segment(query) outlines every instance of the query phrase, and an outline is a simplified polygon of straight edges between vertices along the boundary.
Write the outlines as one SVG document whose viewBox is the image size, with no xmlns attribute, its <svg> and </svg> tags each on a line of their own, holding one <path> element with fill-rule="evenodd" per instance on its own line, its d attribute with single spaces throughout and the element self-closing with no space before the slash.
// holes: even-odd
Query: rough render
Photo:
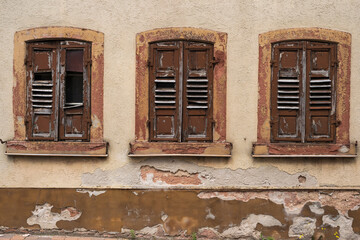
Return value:
<svg viewBox="0 0 360 240">
<path fill-rule="evenodd" d="M 360 110 L 357 104 L 360 88 L 356 78 L 360 76 L 359 61 L 360 57 L 359 46 L 360 32 L 358 25 L 360 17 L 356 10 L 360 7 L 359 2 L 353 1 L 334 1 L 320 0 L 315 4 L 311 1 L 278 1 L 267 5 L 258 0 L 248 2 L 231 0 L 226 3 L 214 1 L 210 2 L 205 0 L 181 2 L 160 0 L 155 3 L 134 1 L 126 4 L 120 1 L 95 2 L 90 4 L 84 1 L 52 0 L 36 4 L 26 1 L 17 2 L 16 6 L 10 1 L 3 1 L 0 11 L 2 32 L 1 45 L 7 47 L 0 50 L 2 68 L 0 82 L 2 87 L 0 91 L 0 119 L 1 123 L 0 138 L 6 140 L 14 138 L 14 126 L 13 119 L 9 118 L 13 114 L 12 88 L 17 86 L 11 84 L 13 77 L 14 33 L 26 29 L 53 26 L 69 26 L 94 30 L 104 33 L 104 116 L 92 116 L 93 127 L 96 128 L 103 123 L 104 139 L 110 143 L 109 156 L 106 160 L 57 158 L 29 158 L 1 156 L 0 167 L 3 171 L 0 181 L 2 187 L 81 187 L 82 174 L 101 169 L 105 171 L 117 169 L 135 161 L 127 156 L 129 150 L 128 143 L 135 139 L 135 98 L 136 34 L 153 29 L 175 27 L 189 27 L 206 29 L 227 33 L 228 37 L 227 50 L 227 102 L 226 141 L 233 143 L 232 157 L 228 160 L 220 159 L 216 160 L 191 158 L 186 159 L 196 164 L 210 167 L 234 169 L 249 169 L 270 166 L 291 174 L 305 172 L 315 177 L 320 185 L 335 186 L 358 186 L 360 175 L 356 174 L 360 168 L 360 162 L 355 159 L 291 159 L 281 160 L 277 159 L 255 160 L 250 156 L 252 142 L 256 142 L 257 126 L 257 111 L 259 34 L 280 29 L 316 27 L 347 32 L 352 34 L 350 121 L 350 142 L 359 139 Z M 21 116 L 14 120 L 20 126 L 24 121 Z M 1 152 L 5 152 L 5 145 L 0 145 Z M 13 12 L 15 6 L 19 11 Z M 297 10 L 300 5 L 303 11 Z"/>
<path fill-rule="evenodd" d="M 59 221 L 73 221 L 79 218 L 81 218 L 80 217 L 82 213 L 77 210 L 78 209 L 72 207 L 68 207 L 62 210 L 60 214 L 58 213 L 51 212 L 51 209 L 54 207 L 48 203 L 43 204 L 45 205 L 37 205 L 36 204 L 35 209 L 32 213 L 33 215 L 27 219 L 27 224 L 30 225 L 38 224 L 42 229 L 52 229 L 57 228 L 56 223 Z"/>
<path fill-rule="evenodd" d="M 82 176 L 82 187 L 94 187 L 118 185 L 119 186 L 131 186 L 136 188 L 149 187 L 193 186 L 199 186 L 212 188 L 217 187 L 276 187 L 284 186 L 291 187 L 314 187 L 318 186 L 317 178 L 305 172 L 290 174 L 271 166 L 246 169 L 240 169 L 232 170 L 198 166 L 186 161 L 176 160 L 150 159 L 139 162 L 133 162 L 121 168 L 106 171 L 98 169 L 91 173 L 84 173 Z"/>
<path fill-rule="evenodd" d="M 98 235 L 109 235 L 131 238 L 134 233 L 140 239 L 153 237 L 165 239 L 171 237 L 182 239 L 191 237 L 194 233 L 201 239 L 261 239 L 261 235 L 265 237 L 271 236 L 277 239 L 333 239 L 337 238 L 345 240 L 360 239 L 360 195 L 358 191 L 330 191 L 326 192 L 317 190 L 305 191 L 225 191 L 220 192 L 193 190 L 108 190 L 104 193 L 91 189 L 1 189 L 0 201 L 8 201 L 8 205 L 0 205 L 0 232 L 11 232 L 21 227 L 21 231 L 32 233 L 40 231 L 64 232 L 68 233 Z M 88 191 L 96 195 L 87 195 Z"/>
</svg>

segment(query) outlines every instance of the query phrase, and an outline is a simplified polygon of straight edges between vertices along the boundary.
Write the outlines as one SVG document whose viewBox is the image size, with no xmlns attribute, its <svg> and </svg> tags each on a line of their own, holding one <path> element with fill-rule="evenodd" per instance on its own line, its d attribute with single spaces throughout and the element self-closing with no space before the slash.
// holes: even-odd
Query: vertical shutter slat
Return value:
<svg viewBox="0 0 360 240">
<path fill-rule="evenodd" d="M 185 42 L 183 64 L 184 68 L 183 107 L 183 122 L 182 129 L 183 127 L 182 141 L 212 141 L 212 106 L 211 102 L 212 98 L 212 81 L 213 77 L 211 61 L 213 54 L 213 45 L 211 44 L 194 42 Z"/>
<path fill-rule="evenodd" d="M 56 128 L 57 124 L 55 100 L 56 90 L 56 76 L 57 72 L 56 55 L 56 46 L 51 44 L 31 43 L 27 45 L 27 83 L 27 135 L 29 140 L 56 140 Z"/>
<path fill-rule="evenodd" d="M 335 44 L 329 43 L 314 43 L 308 42 L 307 45 L 306 55 L 307 59 L 307 93 L 306 105 L 307 109 L 306 124 L 306 141 L 310 142 L 319 141 L 333 141 L 335 134 L 335 127 L 333 123 L 335 122 L 335 97 L 334 93 L 335 83 L 335 68 L 332 62 L 336 61 L 335 48 Z"/>
<path fill-rule="evenodd" d="M 72 41 L 61 42 L 60 58 L 61 66 L 60 83 L 61 81 L 60 97 L 60 107 L 59 140 L 89 140 L 90 111 L 90 65 L 86 64 L 89 58 L 90 60 L 91 48 L 89 43 L 83 43 Z"/>
<path fill-rule="evenodd" d="M 150 102 L 150 141 L 179 141 L 179 124 L 180 120 L 179 105 L 179 97 L 180 93 L 179 84 L 179 67 L 181 55 L 180 52 L 180 46 L 179 42 L 159 42 L 150 44 L 150 65 L 149 70 L 150 76 L 149 80 L 150 88 L 149 96 Z"/>
<path fill-rule="evenodd" d="M 302 53 L 302 45 L 298 42 L 291 42 L 287 43 L 276 44 L 273 46 L 272 67 L 272 88 L 271 92 L 272 96 L 271 108 L 272 130 L 272 138 L 276 141 L 301 141 L 301 100 L 300 95 L 302 91 L 302 81 L 301 83 L 302 75 L 301 69 Z"/>
</svg>

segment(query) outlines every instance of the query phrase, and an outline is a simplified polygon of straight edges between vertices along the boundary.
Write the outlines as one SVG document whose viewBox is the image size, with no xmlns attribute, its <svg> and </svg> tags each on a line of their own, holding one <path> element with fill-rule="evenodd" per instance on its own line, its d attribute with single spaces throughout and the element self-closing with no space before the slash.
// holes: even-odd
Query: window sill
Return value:
<svg viewBox="0 0 360 240">
<path fill-rule="evenodd" d="M 59 156 L 64 157 L 68 156 L 75 157 L 108 157 L 107 148 L 107 142 L 57 142 L 35 141 L 16 141 L 8 141 L 6 145 L 6 155 L 22 156 Z"/>
<path fill-rule="evenodd" d="M 306 144 L 296 143 L 267 143 L 269 144 L 254 143 L 252 151 L 252 157 L 256 158 L 271 157 L 334 157 L 346 157 L 353 158 L 357 156 L 357 143 L 352 143 L 348 145 L 340 144 L 318 144 L 310 143 Z"/>
<path fill-rule="evenodd" d="M 232 144 L 227 142 L 214 142 L 210 143 L 202 142 L 181 143 L 175 142 L 130 142 L 130 151 L 128 156 L 133 157 L 148 157 L 171 156 L 180 156 L 211 157 L 231 157 Z"/>
</svg>

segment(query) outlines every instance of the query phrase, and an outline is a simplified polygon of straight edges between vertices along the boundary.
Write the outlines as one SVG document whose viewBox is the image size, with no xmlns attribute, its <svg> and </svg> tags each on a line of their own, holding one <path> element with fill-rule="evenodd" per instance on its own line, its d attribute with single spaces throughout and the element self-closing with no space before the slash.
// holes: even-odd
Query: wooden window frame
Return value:
<svg viewBox="0 0 360 240">
<path fill-rule="evenodd" d="M 226 60 L 227 54 L 226 50 L 227 42 L 227 34 L 225 33 L 202 29 L 192 28 L 164 28 L 138 33 L 136 37 L 136 93 L 135 116 L 135 141 L 131 142 L 129 156 L 133 157 L 154 156 L 190 156 L 231 157 L 232 144 L 226 141 Z M 150 142 L 149 129 L 149 73 L 148 64 L 150 43 L 160 41 L 170 41 L 173 40 L 189 40 L 212 43 L 214 46 L 214 57 L 217 63 L 214 67 L 213 88 L 213 117 L 215 124 L 213 128 L 212 142 Z"/>
<path fill-rule="evenodd" d="M 295 28 L 293 29 L 286 29 L 273 31 L 265 33 L 259 35 L 259 62 L 258 85 L 259 83 L 257 142 L 253 144 L 252 156 L 255 157 L 356 157 L 356 144 L 350 142 L 349 131 L 350 109 L 350 79 L 351 57 L 351 34 L 344 32 L 327 29 L 317 28 Z M 334 142 L 330 143 L 305 143 L 271 142 L 271 62 L 272 44 L 285 41 L 292 41 L 302 40 L 332 42 L 337 44 L 337 48 L 336 52 L 338 63 L 335 86 L 336 90 L 336 118 L 340 124 L 336 129 Z"/>
<path fill-rule="evenodd" d="M 103 139 L 103 88 L 104 58 L 104 34 L 96 31 L 86 29 L 69 27 L 42 27 L 19 31 L 15 33 L 14 40 L 14 66 L 13 108 L 14 128 L 14 139 L 7 142 L 6 155 L 35 156 L 52 156 L 107 157 L 107 143 Z M 90 101 L 91 123 L 89 141 L 85 142 L 81 142 L 77 140 L 69 141 L 29 141 L 26 132 L 26 98 L 27 94 L 26 71 L 26 46 L 28 42 L 41 41 L 48 41 L 50 40 L 71 40 L 91 43 L 91 64 Z"/>
</svg>

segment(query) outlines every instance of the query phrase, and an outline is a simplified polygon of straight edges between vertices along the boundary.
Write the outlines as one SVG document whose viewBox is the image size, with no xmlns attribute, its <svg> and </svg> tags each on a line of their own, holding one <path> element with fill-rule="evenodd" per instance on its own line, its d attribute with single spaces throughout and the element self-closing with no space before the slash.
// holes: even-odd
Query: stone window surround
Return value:
<svg viewBox="0 0 360 240">
<path fill-rule="evenodd" d="M 135 128 L 135 141 L 131 142 L 129 156 L 133 157 L 156 156 L 191 156 L 230 157 L 232 147 L 231 143 L 226 142 L 226 80 L 227 34 L 225 33 L 196 28 L 162 28 L 138 33 L 136 37 L 136 83 Z M 159 41 L 164 41 L 167 40 L 195 40 L 214 43 L 214 56 L 217 62 L 214 69 L 213 109 L 213 118 L 215 122 L 213 133 L 213 142 L 149 142 L 149 132 L 148 128 L 149 110 L 149 73 L 148 69 L 149 43 Z"/>
<path fill-rule="evenodd" d="M 350 83 L 351 61 L 351 34 L 345 32 L 327 29 L 317 28 L 294 28 L 292 29 L 285 29 L 267 32 L 259 35 L 259 44 L 258 95 L 258 114 L 257 141 L 253 146 L 252 156 L 255 157 L 356 157 L 356 144 L 351 144 L 349 138 L 350 100 Z M 336 84 L 336 117 L 341 123 L 336 129 L 335 143 L 309 144 L 305 143 L 271 143 L 270 137 L 271 131 L 270 125 L 271 71 L 270 63 L 271 59 L 272 44 L 278 42 L 290 40 L 309 40 L 333 42 L 337 43 L 337 50 L 338 64 Z"/>
<path fill-rule="evenodd" d="M 13 70 L 14 74 L 13 97 L 14 140 L 7 141 L 6 155 L 55 156 L 82 156 L 107 157 L 107 144 L 103 139 L 103 96 L 104 54 L 104 33 L 86 29 L 70 27 L 39 27 L 16 32 L 14 38 L 14 55 Z M 91 54 L 92 63 L 91 72 L 91 115 L 90 142 L 62 141 L 56 142 L 54 141 L 27 141 L 26 136 L 25 118 L 26 112 L 26 68 L 24 61 L 26 54 L 26 42 L 38 40 L 58 40 L 61 39 L 67 39 L 91 42 L 92 53 Z"/>
</svg>

